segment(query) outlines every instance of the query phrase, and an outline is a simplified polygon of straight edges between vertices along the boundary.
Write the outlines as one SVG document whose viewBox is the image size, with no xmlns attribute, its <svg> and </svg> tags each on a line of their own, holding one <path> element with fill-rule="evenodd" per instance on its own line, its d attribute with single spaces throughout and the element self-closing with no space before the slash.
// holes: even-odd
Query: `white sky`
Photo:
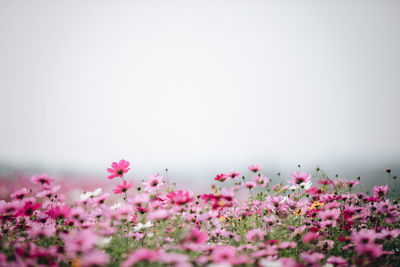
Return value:
<svg viewBox="0 0 400 267">
<path fill-rule="evenodd" d="M 124 158 L 130 161 L 139 173 L 161 170 L 166 167 L 198 178 L 219 172 L 245 168 L 251 163 L 291 166 L 295 167 L 297 163 L 314 164 L 352 160 L 372 163 L 385 161 L 400 162 L 400 106 L 400 1 L 188 1 L 3 1 L 0 6 L 0 160 L 9 164 L 39 166 L 102 172 L 110 162 Z"/>
</svg>

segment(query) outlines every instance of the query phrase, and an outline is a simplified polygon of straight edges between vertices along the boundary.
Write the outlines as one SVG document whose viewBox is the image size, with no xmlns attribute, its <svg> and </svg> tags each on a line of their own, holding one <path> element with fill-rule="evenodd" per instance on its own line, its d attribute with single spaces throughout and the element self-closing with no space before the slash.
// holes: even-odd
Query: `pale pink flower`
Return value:
<svg viewBox="0 0 400 267">
<path fill-rule="evenodd" d="M 204 232 L 196 228 L 192 228 L 189 234 L 186 238 L 186 241 L 191 243 L 200 244 L 204 244 L 208 239 L 208 235 Z"/>
<path fill-rule="evenodd" d="M 31 177 L 31 181 L 33 184 L 50 185 L 54 182 L 54 178 L 49 176 L 47 173 L 44 173 L 40 175 L 34 175 Z"/>
<path fill-rule="evenodd" d="M 253 172 L 257 172 L 261 170 L 261 165 L 257 164 L 253 164 L 255 165 L 250 165 L 248 168 L 249 170 Z"/>
<path fill-rule="evenodd" d="M 109 255 L 102 251 L 103 250 L 95 249 L 94 249 L 89 252 L 85 253 L 84 253 L 82 258 L 81 259 L 81 265 L 84 267 L 101 266 L 106 266 L 110 259 Z"/>
<path fill-rule="evenodd" d="M 347 261 L 343 258 L 339 256 L 332 256 L 328 258 L 326 262 L 332 264 L 332 265 L 340 267 L 341 266 L 348 266 Z"/>
<path fill-rule="evenodd" d="M 262 187 L 266 187 L 270 181 L 270 179 L 261 174 L 254 174 L 252 177 L 252 181 L 254 181 L 258 186 Z"/>
<path fill-rule="evenodd" d="M 218 246 L 214 248 L 211 255 L 214 263 L 229 263 L 231 259 L 235 257 L 235 249 L 233 246 L 227 245 L 225 246 Z"/>
<path fill-rule="evenodd" d="M 245 183 L 245 187 L 249 189 L 251 189 L 255 187 L 256 185 L 256 183 L 252 181 L 249 181 Z"/>
<path fill-rule="evenodd" d="M 259 242 L 264 240 L 264 237 L 266 233 L 262 230 L 260 229 L 252 229 L 254 230 L 250 230 L 245 236 L 248 241 L 253 242 Z"/>
<path fill-rule="evenodd" d="M 154 192 L 164 185 L 164 181 L 163 180 L 164 176 L 158 173 L 155 176 L 151 174 L 148 175 L 149 179 L 147 182 L 143 182 L 144 185 L 146 186 L 145 189 L 146 192 Z"/>
<path fill-rule="evenodd" d="M 158 257 L 159 257 L 160 253 L 159 251 L 155 251 L 149 250 L 145 248 L 142 248 L 132 252 L 128 257 L 121 265 L 121 267 L 129 267 L 134 265 L 139 262 L 152 262 L 157 261 Z"/>
<path fill-rule="evenodd" d="M 23 188 L 11 194 L 10 197 L 13 199 L 20 199 L 20 200 L 24 198 L 27 194 L 29 194 L 30 191 L 26 188 Z"/>
<path fill-rule="evenodd" d="M 293 172 L 291 176 L 291 180 L 288 181 L 288 183 L 296 185 L 299 185 L 303 183 L 307 183 L 311 181 L 311 175 L 305 172 L 300 173 L 296 171 L 294 172 Z"/>
<path fill-rule="evenodd" d="M 238 172 L 230 172 L 227 174 L 225 175 L 229 177 L 232 179 L 234 179 L 240 176 L 242 173 Z"/>
</svg>

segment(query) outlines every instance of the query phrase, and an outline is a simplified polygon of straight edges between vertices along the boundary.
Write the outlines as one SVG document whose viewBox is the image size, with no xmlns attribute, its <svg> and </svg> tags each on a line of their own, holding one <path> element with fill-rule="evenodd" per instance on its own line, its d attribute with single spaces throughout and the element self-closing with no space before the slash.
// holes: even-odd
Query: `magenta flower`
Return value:
<svg viewBox="0 0 400 267">
<path fill-rule="evenodd" d="M 107 170 L 110 174 L 107 178 L 109 179 L 113 179 L 116 177 L 122 177 L 130 170 L 129 166 L 130 164 L 129 162 L 124 160 L 125 159 L 121 159 L 117 164 L 117 162 L 113 162 L 110 169 L 109 167 Z"/>
<path fill-rule="evenodd" d="M 387 193 L 389 189 L 389 187 L 387 185 L 383 186 L 379 186 L 377 185 L 373 187 L 372 192 L 374 196 L 380 198 L 384 197 Z"/>
<path fill-rule="evenodd" d="M 287 182 L 295 185 L 299 185 L 303 183 L 306 183 L 311 181 L 311 175 L 305 172 L 299 173 L 297 171 L 293 172 L 291 176 L 291 180 L 290 180 Z"/>
<path fill-rule="evenodd" d="M 183 190 L 179 190 L 175 193 L 174 191 L 170 191 L 168 195 L 165 196 L 170 199 L 171 203 L 171 204 L 182 205 L 183 205 L 192 201 L 193 199 L 193 193 L 189 191 L 184 192 Z"/>
<path fill-rule="evenodd" d="M 63 219 L 67 218 L 71 211 L 71 209 L 67 206 L 69 205 L 64 205 L 60 206 L 57 206 L 52 208 L 47 211 L 49 212 L 47 212 L 50 217 L 54 219 Z"/>
<path fill-rule="evenodd" d="M 133 184 L 131 181 L 129 184 L 125 181 L 124 180 L 122 185 L 117 185 L 117 188 L 113 190 L 115 194 L 119 194 L 127 192 L 128 189 L 132 188 Z"/>
<path fill-rule="evenodd" d="M 250 165 L 248 168 L 249 170 L 256 173 L 257 172 L 261 170 L 261 165 L 257 164 L 253 164 L 255 165 Z"/>
<path fill-rule="evenodd" d="M 223 182 L 228 178 L 227 175 L 222 173 L 222 174 L 217 175 L 214 179 L 215 180 L 221 182 Z"/>
</svg>

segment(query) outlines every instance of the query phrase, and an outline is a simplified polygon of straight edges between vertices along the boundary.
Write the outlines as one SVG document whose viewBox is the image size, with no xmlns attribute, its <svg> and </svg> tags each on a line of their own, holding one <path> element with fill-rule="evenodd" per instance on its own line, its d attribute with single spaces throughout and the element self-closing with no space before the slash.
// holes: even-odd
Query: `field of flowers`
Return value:
<svg viewBox="0 0 400 267">
<path fill-rule="evenodd" d="M 165 174 L 152 174 L 145 180 L 131 178 L 129 161 L 121 160 L 111 164 L 102 187 L 89 191 L 80 192 L 77 199 L 75 187 L 63 187 L 63 183 L 46 174 L 34 175 L 18 188 L 12 187 L 13 180 L 2 184 L 2 199 L 0 203 L 1 226 L 0 241 L 0 266 L 228 266 L 400 266 L 400 233 L 398 191 L 394 190 L 398 182 L 387 168 L 388 180 L 382 185 L 376 185 L 369 194 L 359 192 L 360 179 L 347 180 L 330 177 L 317 168 L 314 177 L 300 170 L 293 172 L 286 182 L 272 185 L 270 179 L 264 175 L 259 165 L 249 166 L 245 173 L 233 172 L 216 175 L 209 192 L 197 194 L 177 187 Z M 111 184 L 117 180 L 119 185 L 111 189 L 106 183 Z"/>
</svg>

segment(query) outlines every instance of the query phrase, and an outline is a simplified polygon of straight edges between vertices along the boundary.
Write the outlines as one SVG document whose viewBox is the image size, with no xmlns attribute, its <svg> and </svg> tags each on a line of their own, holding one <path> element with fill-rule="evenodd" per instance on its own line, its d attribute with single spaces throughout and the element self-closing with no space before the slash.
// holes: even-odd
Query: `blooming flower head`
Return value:
<svg viewBox="0 0 400 267">
<path fill-rule="evenodd" d="M 131 254 L 121 265 L 121 267 L 129 267 L 134 265 L 138 262 L 153 262 L 157 260 L 161 252 L 149 250 L 145 248 L 141 248 L 131 253 Z"/>
<path fill-rule="evenodd" d="M 215 247 L 212 253 L 212 258 L 215 263 L 229 263 L 230 260 L 235 257 L 235 248 L 229 245 L 225 246 L 219 246 Z"/>
<path fill-rule="evenodd" d="M 249 170 L 256 173 L 257 172 L 261 170 L 261 165 L 257 164 L 253 164 L 255 165 L 250 165 L 248 168 Z"/>
<path fill-rule="evenodd" d="M 34 175 L 31 177 L 31 181 L 33 184 L 50 185 L 51 185 L 54 180 L 54 178 L 49 176 L 47 173 L 44 173 L 40 175 Z"/>
<path fill-rule="evenodd" d="M 190 233 L 189 234 L 186 238 L 186 241 L 191 243 L 200 244 L 204 244 L 208 239 L 208 235 L 204 232 L 196 228 L 192 228 Z"/>
<path fill-rule="evenodd" d="M 214 179 L 214 180 L 222 182 L 224 182 L 228 177 L 227 175 L 222 173 L 222 174 L 217 175 Z"/>
<path fill-rule="evenodd" d="M 248 241 L 253 242 L 262 241 L 264 240 L 265 232 L 263 230 L 259 229 L 254 229 L 250 231 L 245 235 L 245 236 Z"/>
<path fill-rule="evenodd" d="M 149 179 L 147 182 L 143 182 L 144 185 L 146 186 L 145 189 L 146 192 L 153 192 L 157 191 L 160 187 L 164 185 L 164 181 L 163 180 L 164 176 L 158 173 L 155 176 L 151 174 L 148 175 Z"/>
<path fill-rule="evenodd" d="M 133 185 L 133 184 L 131 181 L 129 184 L 125 181 L 124 180 L 122 185 L 117 185 L 117 188 L 113 190 L 115 194 L 119 194 L 127 192 L 127 190 L 131 188 Z"/>
<path fill-rule="evenodd" d="M 295 185 L 299 185 L 303 183 L 307 183 L 311 181 L 311 175 L 305 172 L 299 173 L 296 171 L 294 172 L 293 172 L 291 176 L 291 180 L 288 181 L 288 183 L 295 184 Z"/>
<path fill-rule="evenodd" d="M 386 185 L 384 186 L 380 186 L 376 185 L 372 190 L 372 192 L 374 196 L 379 198 L 384 197 L 387 193 L 389 189 L 390 188 Z"/>
<path fill-rule="evenodd" d="M 23 188 L 11 194 L 10 197 L 13 199 L 23 199 L 28 193 L 29 195 L 29 190 L 27 188 Z"/>
<path fill-rule="evenodd" d="M 122 159 L 117 163 L 118 162 L 114 162 L 111 164 L 111 168 L 108 168 L 107 170 L 110 174 L 108 177 L 108 179 L 113 179 L 116 177 L 122 177 L 130 170 L 129 165 L 131 164 L 127 161 L 123 159 Z"/>
<path fill-rule="evenodd" d="M 256 183 L 257 185 L 262 187 L 266 187 L 270 181 L 270 179 L 261 174 L 254 174 L 252 177 L 252 181 Z"/>
<path fill-rule="evenodd" d="M 255 187 L 256 185 L 256 183 L 252 181 L 249 181 L 245 183 L 245 187 L 249 189 L 251 189 Z"/>
<path fill-rule="evenodd" d="M 242 173 L 238 172 L 230 172 L 225 176 L 231 177 L 229 178 L 234 179 L 240 176 Z"/>
<path fill-rule="evenodd" d="M 168 195 L 167 194 L 167 198 L 169 198 L 171 202 L 171 204 L 182 205 L 183 205 L 193 200 L 193 193 L 189 191 L 184 192 L 183 190 L 179 190 L 175 193 L 174 191 L 170 191 Z"/>
<path fill-rule="evenodd" d="M 102 189 L 100 188 L 98 188 L 92 192 L 88 191 L 87 191 L 80 195 L 80 200 L 83 201 L 87 200 L 89 198 L 93 198 L 98 195 L 102 193 Z"/>
<path fill-rule="evenodd" d="M 332 256 L 328 258 L 326 262 L 331 264 L 335 266 L 348 266 L 347 261 L 343 258 L 339 256 Z"/>
</svg>

